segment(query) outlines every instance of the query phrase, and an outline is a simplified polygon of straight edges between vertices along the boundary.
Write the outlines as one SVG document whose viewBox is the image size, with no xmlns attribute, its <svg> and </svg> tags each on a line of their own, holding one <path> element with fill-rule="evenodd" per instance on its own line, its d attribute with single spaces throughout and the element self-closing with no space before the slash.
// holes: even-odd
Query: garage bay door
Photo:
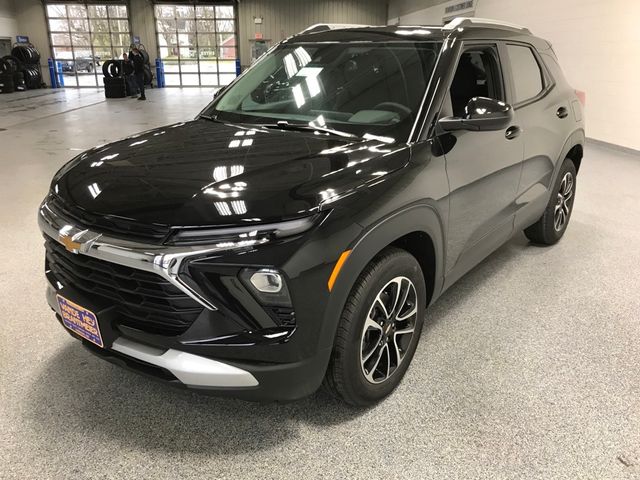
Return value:
<svg viewBox="0 0 640 480">
<path fill-rule="evenodd" d="M 121 58 L 123 52 L 128 52 L 131 39 L 127 3 L 92 4 L 72 3 L 48 3 L 46 5 L 46 12 L 53 57 L 62 64 L 65 86 L 93 87 L 102 86 L 102 77 L 101 66 L 104 61 L 114 58 Z"/>
<path fill-rule="evenodd" d="M 165 65 L 165 82 L 167 86 L 220 86 L 229 84 L 235 77 L 235 61 L 238 55 L 237 50 L 236 18 L 234 6 L 219 2 L 206 4 L 199 2 L 195 4 L 171 4 L 159 3 L 154 6 L 159 54 Z"/>
</svg>

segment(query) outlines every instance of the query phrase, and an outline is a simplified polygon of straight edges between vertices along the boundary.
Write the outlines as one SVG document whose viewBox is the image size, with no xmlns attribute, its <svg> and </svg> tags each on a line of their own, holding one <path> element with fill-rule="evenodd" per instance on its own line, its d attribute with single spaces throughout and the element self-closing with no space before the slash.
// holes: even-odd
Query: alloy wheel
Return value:
<svg viewBox="0 0 640 480">
<path fill-rule="evenodd" d="M 412 281 L 403 276 L 398 276 L 387 283 L 378 293 L 369 310 L 361 335 L 360 362 L 363 375 L 370 383 L 379 384 L 391 377 L 401 364 L 409 347 L 415 330 L 417 315 L 417 296 L 415 287 Z"/>
<path fill-rule="evenodd" d="M 567 223 L 571 209 L 571 200 L 573 196 L 574 180 L 571 172 L 566 172 L 562 180 L 557 195 L 557 200 L 554 212 L 554 227 L 557 232 L 562 231 Z"/>
</svg>

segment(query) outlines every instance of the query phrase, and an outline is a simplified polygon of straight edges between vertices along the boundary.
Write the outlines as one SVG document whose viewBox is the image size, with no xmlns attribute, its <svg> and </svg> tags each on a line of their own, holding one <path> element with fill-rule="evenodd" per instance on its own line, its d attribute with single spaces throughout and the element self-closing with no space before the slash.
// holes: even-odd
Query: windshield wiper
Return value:
<svg viewBox="0 0 640 480">
<path fill-rule="evenodd" d="M 305 124 L 291 124 L 285 120 L 281 120 L 274 124 L 261 124 L 259 125 L 266 128 L 286 130 L 305 131 L 316 131 L 347 138 L 360 138 L 357 135 L 333 129 L 326 127 L 316 126 Z"/>
<path fill-rule="evenodd" d="M 200 114 L 199 113 L 198 118 L 203 118 L 207 120 L 216 122 L 220 122 L 221 121 L 217 119 L 217 115 L 212 116 L 204 114 Z"/>
</svg>

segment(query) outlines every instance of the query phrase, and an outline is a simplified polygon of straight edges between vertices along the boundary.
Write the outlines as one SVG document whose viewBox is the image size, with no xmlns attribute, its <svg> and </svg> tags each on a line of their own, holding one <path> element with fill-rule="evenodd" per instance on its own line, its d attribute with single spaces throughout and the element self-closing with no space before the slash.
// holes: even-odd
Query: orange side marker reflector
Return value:
<svg viewBox="0 0 640 480">
<path fill-rule="evenodd" d="M 345 250 L 340 256 L 337 261 L 329 278 L 328 283 L 328 290 L 331 291 L 335 282 L 344 263 L 345 263 L 351 252 L 351 250 Z"/>
</svg>

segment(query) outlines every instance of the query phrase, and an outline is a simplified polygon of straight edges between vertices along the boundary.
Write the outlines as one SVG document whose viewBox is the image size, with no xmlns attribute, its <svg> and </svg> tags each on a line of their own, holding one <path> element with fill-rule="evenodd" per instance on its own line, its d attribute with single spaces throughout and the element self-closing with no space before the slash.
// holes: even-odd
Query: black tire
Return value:
<svg viewBox="0 0 640 480">
<path fill-rule="evenodd" d="M 111 77 L 103 77 L 103 84 L 106 85 L 121 85 L 124 83 L 125 79 L 122 77 L 115 77 L 117 78 Z"/>
<path fill-rule="evenodd" d="M 87 66 L 87 69 L 86 69 L 88 73 L 92 73 L 93 71 L 93 64 L 89 63 Z"/>
<path fill-rule="evenodd" d="M 106 98 L 122 98 L 126 96 L 126 84 L 125 79 L 121 77 L 116 78 L 104 77 L 104 83 L 105 87 L 104 88 Z"/>
<path fill-rule="evenodd" d="M 0 59 L 0 72 L 5 73 L 13 73 L 21 71 L 23 68 L 22 63 L 15 57 L 11 55 L 6 55 Z"/>
<path fill-rule="evenodd" d="M 102 71 L 105 78 L 111 78 L 111 74 L 109 71 L 109 64 L 113 61 L 111 60 L 106 60 L 108 61 L 104 61 L 102 65 Z"/>
<path fill-rule="evenodd" d="M 13 76 L 13 74 L 0 74 L 0 93 L 11 93 L 15 91 L 15 86 Z"/>
<path fill-rule="evenodd" d="M 38 51 L 35 47 L 24 45 L 17 45 L 11 50 L 11 55 L 15 57 L 24 64 L 29 65 L 35 65 L 39 63 L 40 59 L 40 55 Z"/>
<path fill-rule="evenodd" d="M 123 70 L 122 66 L 122 62 L 118 60 L 108 60 L 103 63 L 102 68 L 103 75 L 106 77 L 116 78 L 121 76 Z"/>
<path fill-rule="evenodd" d="M 23 91 L 27 89 L 25 81 L 23 72 L 15 72 L 13 75 L 14 87 L 15 91 Z"/>
<path fill-rule="evenodd" d="M 0 58 L 0 74 L 7 75 L 14 74 L 15 70 L 12 64 L 4 59 L 3 57 L 1 60 Z"/>
<path fill-rule="evenodd" d="M 567 228 L 572 212 L 575 196 L 577 175 L 575 165 L 571 159 L 566 158 L 563 163 L 553 188 L 549 202 L 541 218 L 535 223 L 524 230 L 526 237 L 531 241 L 538 244 L 548 245 L 552 245 L 558 242 L 564 234 Z M 563 218 L 559 229 L 560 217 L 564 217 Z"/>
<path fill-rule="evenodd" d="M 40 73 L 35 67 L 32 66 L 25 68 L 23 72 L 25 84 L 28 89 L 35 89 L 40 88 L 42 81 Z"/>
<path fill-rule="evenodd" d="M 357 280 L 345 305 L 339 324 L 330 361 L 323 386 L 333 395 L 354 406 L 366 406 L 376 403 L 391 393 L 401 381 L 414 355 L 421 333 L 426 307 L 426 289 L 423 275 L 418 261 L 406 251 L 395 248 L 387 248 L 369 263 Z M 397 279 L 404 286 L 413 285 L 414 294 L 408 293 L 406 307 L 416 312 L 407 320 L 386 323 L 384 319 L 378 328 L 378 319 L 372 324 L 375 328 L 366 328 L 365 323 L 370 315 L 375 319 L 378 312 L 383 312 L 376 300 L 380 296 L 392 301 L 393 293 L 386 298 L 384 293 L 398 287 Z M 413 322 L 413 331 L 410 338 L 400 332 L 408 329 Z M 378 367 L 383 378 L 374 383 Z M 401 307 L 398 316 L 403 316 L 410 312 Z M 397 363 L 392 371 L 393 362 L 391 354 Z M 383 376 L 390 371 L 388 377 Z M 369 360 L 362 358 L 368 356 Z"/>
</svg>

